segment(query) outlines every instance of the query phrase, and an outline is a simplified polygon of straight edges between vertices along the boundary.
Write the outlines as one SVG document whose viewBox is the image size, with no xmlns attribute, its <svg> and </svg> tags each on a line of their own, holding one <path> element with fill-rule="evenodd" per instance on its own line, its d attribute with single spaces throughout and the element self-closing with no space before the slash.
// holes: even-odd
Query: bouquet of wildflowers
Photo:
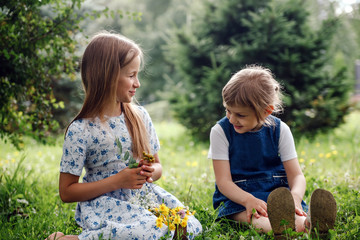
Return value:
<svg viewBox="0 0 360 240">
<path fill-rule="evenodd" d="M 159 229 L 160 228 L 164 225 L 163 224 L 169 227 L 170 231 L 176 230 L 176 226 L 180 225 L 180 226 L 184 228 L 187 226 L 188 218 L 190 216 L 195 214 L 195 211 L 192 212 L 186 207 L 179 206 L 175 208 L 171 208 L 167 207 L 163 202 L 158 208 L 152 208 L 148 210 L 151 212 L 157 217 L 156 221 L 156 225 Z"/>
<path fill-rule="evenodd" d="M 131 168 L 135 168 L 139 167 L 139 163 L 134 159 L 132 155 L 130 155 L 129 151 L 126 151 L 124 155 L 124 160 L 127 161 L 128 161 L 128 166 L 131 170 Z M 148 153 L 143 152 L 143 160 L 149 162 L 147 163 L 151 163 L 155 162 L 155 160 L 154 156 Z M 118 147 L 119 153 L 120 157 L 122 153 L 122 145 L 119 139 L 117 137 L 116 140 L 115 140 Z"/>
</svg>

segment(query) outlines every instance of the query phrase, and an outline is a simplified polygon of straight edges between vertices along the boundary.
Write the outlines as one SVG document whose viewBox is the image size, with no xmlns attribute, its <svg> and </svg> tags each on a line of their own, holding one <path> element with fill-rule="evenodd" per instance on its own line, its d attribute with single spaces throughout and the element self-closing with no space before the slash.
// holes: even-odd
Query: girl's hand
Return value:
<svg viewBox="0 0 360 240">
<path fill-rule="evenodd" d="M 151 163 L 150 163 L 146 161 L 142 160 L 139 162 L 139 166 L 141 167 L 140 175 L 145 176 L 147 182 L 152 183 L 153 181 L 152 177 L 153 173 L 155 170 Z"/>
<path fill-rule="evenodd" d="M 119 178 L 115 181 L 117 181 L 118 185 L 117 189 L 121 188 L 130 189 L 140 189 L 146 181 L 146 176 L 142 176 L 140 173 L 142 170 L 141 166 L 137 168 L 131 168 L 133 169 L 126 168 L 115 175 Z"/>
<path fill-rule="evenodd" d="M 304 212 L 301 204 L 302 200 L 299 196 L 293 193 L 292 194 L 294 200 L 295 208 L 295 213 L 300 216 L 306 216 L 308 215 Z"/>
<path fill-rule="evenodd" d="M 257 218 L 260 218 L 261 216 L 268 217 L 267 210 L 267 203 L 264 201 L 255 197 L 251 196 L 246 202 L 246 206 L 245 204 L 246 209 L 247 221 L 249 223 L 251 223 L 251 219 L 252 215 Z"/>
</svg>

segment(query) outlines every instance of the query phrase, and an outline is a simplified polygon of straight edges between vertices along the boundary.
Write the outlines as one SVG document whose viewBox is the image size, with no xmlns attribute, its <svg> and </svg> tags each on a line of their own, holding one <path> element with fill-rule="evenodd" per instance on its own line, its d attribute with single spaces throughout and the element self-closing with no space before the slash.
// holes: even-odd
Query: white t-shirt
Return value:
<svg viewBox="0 0 360 240">
<path fill-rule="evenodd" d="M 210 135 L 210 146 L 208 154 L 208 159 L 225 160 L 229 160 L 229 143 L 224 132 L 222 128 L 219 124 L 212 127 Z M 282 162 L 297 158 L 297 154 L 293 137 L 290 129 L 287 124 L 281 121 L 280 126 L 279 149 L 279 154 Z"/>
</svg>

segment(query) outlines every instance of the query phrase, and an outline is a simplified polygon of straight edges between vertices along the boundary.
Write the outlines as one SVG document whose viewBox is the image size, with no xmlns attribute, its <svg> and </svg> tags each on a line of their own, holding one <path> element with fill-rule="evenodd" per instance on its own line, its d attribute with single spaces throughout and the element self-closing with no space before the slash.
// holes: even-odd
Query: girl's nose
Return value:
<svg viewBox="0 0 360 240">
<path fill-rule="evenodd" d="M 139 88 L 141 85 L 139 80 L 137 76 L 136 78 L 133 85 L 134 87 L 135 88 Z"/>
<path fill-rule="evenodd" d="M 233 114 L 228 114 L 230 115 L 229 118 L 229 122 L 232 124 L 234 124 L 236 120 Z"/>
</svg>

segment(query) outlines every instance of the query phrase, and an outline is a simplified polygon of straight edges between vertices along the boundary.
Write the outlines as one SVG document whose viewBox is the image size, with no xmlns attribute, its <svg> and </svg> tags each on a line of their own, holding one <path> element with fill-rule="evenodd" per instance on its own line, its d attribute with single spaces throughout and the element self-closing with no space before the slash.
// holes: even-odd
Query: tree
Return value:
<svg viewBox="0 0 360 240">
<path fill-rule="evenodd" d="M 121 10 L 112 12 L 107 9 L 85 13 L 81 16 L 77 14 L 84 0 L 71 0 L 67 1 L 53 0 L 31 0 L 25 1 L 21 0 L 11 1 L 0 0 L 0 7 L 0 95 L 0 137 L 6 141 L 7 137 L 18 148 L 24 135 L 29 135 L 44 143 L 52 131 L 58 127 L 58 123 L 53 118 L 53 109 L 64 107 L 62 101 L 58 102 L 54 96 L 52 87 L 56 81 L 75 79 L 78 66 L 77 57 L 75 53 L 77 43 L 74 36 L 81 31 L 79 23 L 87 17 L 93 19 L 103 15 L 122 14 Z"/>
<path fill-rule="evenodd" d="M 270 68 L 275 75 L 276 79 L 284 85 L 285 95 L 285 111 L 281 118 L 290 125 L 297 136 L 304 135 L 313 136 L 317 133 L 327 131 L 341 123 L 349 108 L 348 102 L 349 82 L 345 76 L 346 68 L 333 69 L 329 62 L 332 53 L 328 51 L 331 44 L 331 40 L 338 23 L 337 19 L 325 19 L 319 29 L 314 29 L 309 26 L 305 2 L 301 0 L 266 1 L 236 0 L 228 0 L 220 2 L 206 1 L 202 12 L 198 14 L 190 29 L 181 29 L 173 34 L 172 38 L 167 47 L 168 55 L 177 70 L 179 82 L 171 100 L 175 115 L 196 137 L 202 140 L 207 140 L 211 126 L 225 114 L 222 106 L 221 89 L 235 72 L 250 64 L 257 64 Z"/>
</svg>

